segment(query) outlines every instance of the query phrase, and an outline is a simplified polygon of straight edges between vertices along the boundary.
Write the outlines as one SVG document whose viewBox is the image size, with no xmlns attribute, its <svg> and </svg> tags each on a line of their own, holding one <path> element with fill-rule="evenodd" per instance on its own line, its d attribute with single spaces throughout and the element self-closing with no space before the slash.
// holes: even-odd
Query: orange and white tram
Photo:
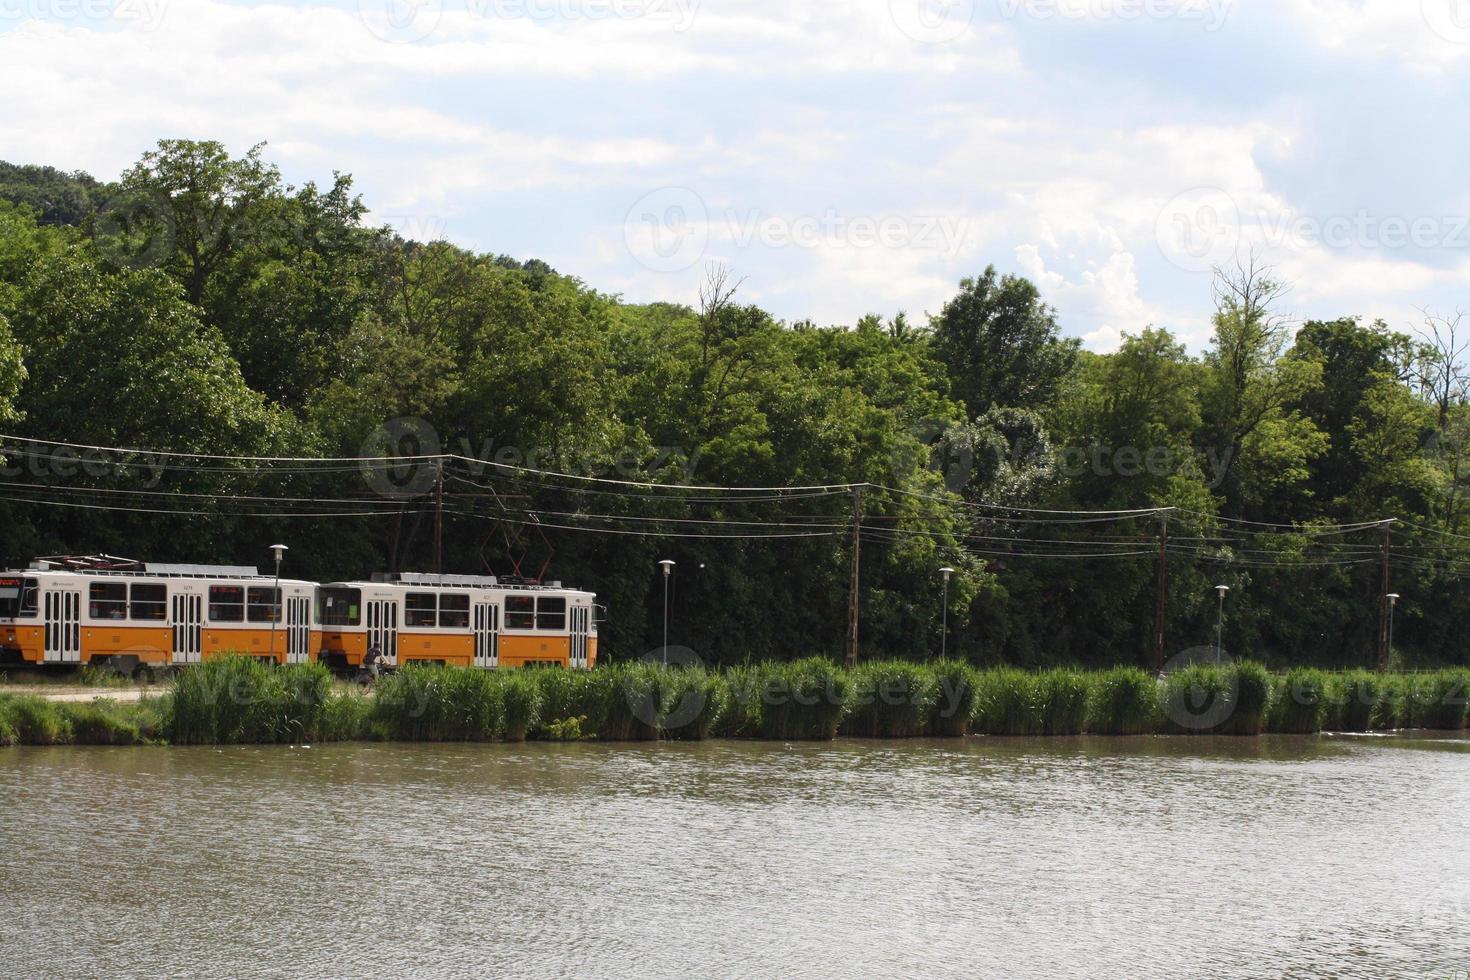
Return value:
<svg viewBox="0 0 1470 980">
<path fill-rule="evenodd" d="M 263 576 L 254 568 L 160 564 L 89 558 L 40 560 L 25 570 L 0 573 L 0 661 L 24 665 L 93 664 L 128 670 L 141 666 L 186 665 L 230 653 L 244 653 L 285 663 L 308 661 L 320 647 L 321 633 L 311 622 L 316 583 L 283 579 Z"/>
<path fill-rule="evenodd" d="M 501 584 L 495 577 L 402 573 L 377 577 L 374 581 L 324 584 L 318 590 L 317 617 L 322 633 L 322 660 L 338 668 L 360 667 L 368 650 L 375 646 L 390 667 L 415 662 L 486 668 L 555 666 L 587 670 L 596 665 L 598 639 L 593 593 L 564 588 L 558 582 L 542 586 Z"/>
</svg>

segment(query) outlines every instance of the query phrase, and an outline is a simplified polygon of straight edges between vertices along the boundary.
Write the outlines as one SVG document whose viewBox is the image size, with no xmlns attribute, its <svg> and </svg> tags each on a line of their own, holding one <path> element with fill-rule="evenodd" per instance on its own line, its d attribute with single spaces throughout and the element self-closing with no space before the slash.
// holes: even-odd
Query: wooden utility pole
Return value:
<svg viewBox="0 0 1470 980">
<path fill-rule="evenodd" d="M 435 500 L 434 553 L 433 562 L 435 574 L 443 574 L 443 513 L 444 467 L 442 458 L 436 465 Z"/>
<path fill-rule="evenodd" d="M 1390 601 L 1388 597 L 1390 590 L 1390 574 L 1391 536 L 1394 520 L 1388 520 L 1383 525 L 1384 536 L 1382 547 L 1382 578 L 1379 596 L 1380 612 L 1380 622 L 1378 656 L 1378 671 L 1385 674 L 1389 668 L 1388 635 L 1389 627 Z"/>
<path fill-rule="evenodd" d="M 1162 672 L 1165 661 L 1165 619 L 1167 575 L 1168 509 L 1160 513 L 1159 544 L 1157 563 L 1157 585 L 1153 655 L 1153 667 L 1156 674 Z"/>
<path fill-rule="evenodd" d="M 849 668 L 855 667 L 858 659 L 859 630 L 858 625 L 859 612 L 861 511 L 862 486 L 853 487 L 853 506 L 850 589 L 846 659 L 846 663 Z"/>
</svg>

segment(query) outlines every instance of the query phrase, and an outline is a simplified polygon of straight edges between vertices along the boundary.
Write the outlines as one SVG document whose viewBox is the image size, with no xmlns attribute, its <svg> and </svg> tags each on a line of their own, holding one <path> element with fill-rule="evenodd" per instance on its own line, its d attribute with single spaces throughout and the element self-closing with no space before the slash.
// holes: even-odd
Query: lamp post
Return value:
<svg viewBox="0 0 1470 980">
<path fill-rule="evenodd" d="M 1397 602 L 1401 597 L 1398 593 L 1390 593 L 1385 596 L 1389 602 L 1388 632 L 1387 639 L 1387 655 L 1391 661 L 1393 647 L 1394 613 Z"/>
<path fill-rule="evenodd" d="M 672 570 L 676 562 L 669 559 L 663 559 L 658 564 L 662 567 L 664 588 L 663 623 L 663 644 L 661 652 L 663 665 L 667 667 L 668 645 L 669 588 Z"/>
<path fill-rule="evenodd" d="M 1222 663 L 1223 613 L 1223 604 L 1226 594 L 1230 591 L 1230 587 L 1225 585 L 1217 585 L 1215 588 L 1219 598 L 1217 621 L 1216 664 Z"/>
<path fill-rule="evenodd" d="M 277 622 L 281 618 L 282 602 L 280 587 L 281 568 L 285 553 L 289 548 L 283 544 L 276 544 L 269 547 L 273 554 L 275 566 L 275 584 L 273 596 L 273 605 L 271 617 L 269 656 L 274 660 L 274 644 Z"/>
<path fill-rule="evenodd" d="M 941 648 L 941 660 L 947 656 L 947 628 L 948 594 L 950 578 L 956 569 L 949 567 L 940 568 L 943 577 L 942 633 Z"/>
</svg>

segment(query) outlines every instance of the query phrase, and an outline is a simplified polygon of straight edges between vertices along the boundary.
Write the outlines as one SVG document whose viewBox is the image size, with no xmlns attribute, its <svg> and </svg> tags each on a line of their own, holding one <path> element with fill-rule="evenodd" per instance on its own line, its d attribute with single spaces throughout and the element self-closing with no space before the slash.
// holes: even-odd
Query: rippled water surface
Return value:
<svg viewBox="0 0 1470 980">
<path fill-rule="evenodd" d="M 162 975 L 689 976 L 1450 976 L 1470 968 L 1470 741 L 1399 736 L 1358 738 L 983 740 L 919 743 L 407 746 L 361 745 L 304 748 L 0 749 L 0 976 Z"/>
</svg>

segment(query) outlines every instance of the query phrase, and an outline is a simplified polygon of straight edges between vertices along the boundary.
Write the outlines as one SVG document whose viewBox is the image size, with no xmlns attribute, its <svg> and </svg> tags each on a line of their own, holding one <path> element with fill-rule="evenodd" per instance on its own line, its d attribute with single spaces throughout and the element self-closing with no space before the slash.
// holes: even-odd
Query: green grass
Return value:
<svg viewBox="0 0 1470 980">
<path fill-rule="evenodd" d="M 889 661 L 863 664 L 851 672 L 852 692 L 849 712 L 841 725 L 843 734 L 880 738 L 908 738 L 925 734 L 939 695 L 938 681 L 933 668 L 913 663 Z"/>
<path fill-rule="evenodd" d="M 180 744 L 253 744 L 308 741 L 318 736 L 331 690 L 331 673 L 322 665 L 313 663 L 276 666 L 252 657 L 227 655 L 181 672 L 167 697 L 169 708 L 165 728 L 169 741 Z"/>
<path fill-rule="evenodd" d="M 749 664 L 718 670 L 634 662 L 587 670 L 490 671 L 414 665 L 384 676 L 371 691 L 334 683 L 325 668 L 311 664 L 275 666 L 250 657 L 225 657 L 182 672 L 172 690 L 138 702 L 52 702 L 31 694 L 0 694 L 0 745 L 98 744 L 102 745 L 263 743 L 366 740 L 439 741 L 605 740 L 740 738 L 823 741 L 841 734 L 873 738 L 956 737 L 972 732 L 995 736 L 1301 733 L 1387 730 L 1416 727 L 1459 731 L 1467 726 L 1470 668 L 1414 675 L 1328 672 L 1302 667 L 1276 678 L 1258 664 L 1194 665 L 1160 680 L 1135 667 L 1104 671 L 992 669 L 981 671 L 960 662 L 867 662 L 851 672 L 823 658 Z"/>
<path fill-rule="evenodd" d="M 1298 668 L 1289 672 L 1280 682 L 1272 707 L 1269 728 L 1273 733 L 1313 734 L 1325 730 L 1336 700 L 1340 697 L 1325 672 L 1312 668 Z"/>
<path fill-rule="evenodd" d="M 937 662 L 929 668 L 935 676 L 937 700 L 930 719 L 929 734 L 940 737 L 963 737 L 970 733 L 978 704 L 978 671 L 961 661 L 946 660 Z"/>
<path fill-rule="evenodd" d="M 1161 710 L 1159 684 L 1153 676 L 1138 668 L 1121 667 L 1092 675 L 1088 706 L 1088 731 L 1095 734 L 1132 736 L 1154 733 L 1160 724 Z"/>
</svg>

